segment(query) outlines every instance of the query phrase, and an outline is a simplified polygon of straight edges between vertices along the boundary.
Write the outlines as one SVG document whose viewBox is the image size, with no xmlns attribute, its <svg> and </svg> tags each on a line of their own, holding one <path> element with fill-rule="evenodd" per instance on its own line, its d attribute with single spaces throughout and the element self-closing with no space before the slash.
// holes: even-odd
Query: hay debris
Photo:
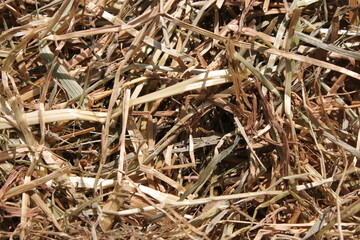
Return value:
<svg viewBox="0 0 360 240">
<path fill-rule="evenodd" d="M 291 1 L 234 1 L 222 0 L 200 1 L 132 1 L 57 1 L 15 1 L 0 2 L 0 64 L 1 68 L 0 103 L 0 183 L 0 239 L 306 239 L 356 239 L 360 238 L 359 219 L 360 204 L 359 195 L 360 122 L 359 1 L 319 1 L 315 0 Z"/>
</svg>

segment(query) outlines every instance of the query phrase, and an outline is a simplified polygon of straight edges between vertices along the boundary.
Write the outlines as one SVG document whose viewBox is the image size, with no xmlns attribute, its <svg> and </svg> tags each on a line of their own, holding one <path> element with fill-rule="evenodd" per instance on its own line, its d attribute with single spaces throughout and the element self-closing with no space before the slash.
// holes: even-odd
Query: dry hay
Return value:
<svg viewBox="0 0 360 240">
<path fill-rule="evenodd" d="M 236 1 L 220 0 L 198 1 L 141 1 L 8 0 L 0 2 L 0 52 L 1 70 L 0 165 L 1 171 L 0 210 L 1 216 L 0 239 L 13 239 L 359 239 L 359 174 L 360 142 L 359 119 L 360 109 L 359 1 L 320 1 L 316 0 L 272 1 Z"/>
</svg>

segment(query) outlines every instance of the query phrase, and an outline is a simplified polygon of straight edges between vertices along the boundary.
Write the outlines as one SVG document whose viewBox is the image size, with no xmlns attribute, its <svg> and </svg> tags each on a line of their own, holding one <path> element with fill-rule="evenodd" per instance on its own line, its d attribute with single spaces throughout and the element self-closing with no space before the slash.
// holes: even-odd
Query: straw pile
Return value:
<svg viewBox="0 0 360 240">
<path fill-rule="evenodd" d="M 0 156 L 1 181 L 0 198 L 0 239 L 308 239 L 358 239 L 360 232 L 359 168 L 360 148 L 359 114 L 360 102 L 359 1 L 324 1 L 314 0 L 274 1 L 230 1 L 226 0 L 188 1 L 182 0 L 142 1 L 7 0 L 0 3 L 0 59 L 1 63 Z"/>
</svg>

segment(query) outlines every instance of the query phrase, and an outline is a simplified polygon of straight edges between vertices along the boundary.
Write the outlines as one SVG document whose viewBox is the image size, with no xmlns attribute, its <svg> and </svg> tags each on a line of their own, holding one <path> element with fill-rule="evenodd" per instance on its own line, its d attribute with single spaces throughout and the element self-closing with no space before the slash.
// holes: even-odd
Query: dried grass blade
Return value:
<svg viewBox="0 0 360 240">
<path fill-rule="evenodd" d="M 245 67 L 249 69 L 264 85 L 274 94 L 279 97 L 280 95 L 279 91 L 278 91 L 270 81 L 257 69 L 253 66 L 244 58 L 237 52 L 234 52 L 234 55 L 243 65 L 244 63 Z"/>
<path fill-rule="evenodd" d="M 360 210 L 360 200 L 358 200 L 352 204 L 344 209 L 341 214 L 341 220 L 347 219 L 347 218 L 355 216 Z M 308 236 L 309 237 L 314 234 L 317 233 L 315 237 L 317 239 L 318 239 L 327 231 L 332 227 L 333 227 L 338 220 L 337 217 L 333 217 L 321 230 L 319 226 L 319 230 L 315 232 Z"/>
<path fill-rule="evenodd" d="M 159 99 L 168 97 L 184 93 L 184 92 L 204 87 L 207 87 L 222 84 L 228 82 L 227 78 L 228 74 L 227 70 L 219 70 L 200 74 L 190 79 L 186 80 L 182 82 L 166 88 L 144 96 L 134 99 L 130 101 L 130 107 L 135 105 L 153 101 Z"/>
<path fill-rule="evenodd" d="M 185 199 L 192 193 L 203 186 L 209 178 L 214 169 L 218 163 L 219 163 L 232 152 L 235 147 L 238 143 L 240 139 L 237 135 L 234 141 L 234 142 L 231 146 L 224 150 L 219 154 L 212 158 L 210 162 L 203 170 L 200 174 L 200 176 L 198 180 L 186 190 L 182 196 L 180 197 L 180 201 L 182 201 Z"/>
<path fill-rule="evenodd" d="M 40 56 L 46 65 L 50 68 L 50 65 L 54 64 L 53 73 L 52 73 L 59 81 L 62 87 L 64 88 L 71 98 L 75 98 L 83 93 L 83 90 L 79 84 L 71 76 L 68 72 L 65 67 L 56 60 L 54 55 L 46 44 L 46 42 L 43 42 L 40 46 L 39 48 Z"/>
<path fill-rule="evenodd" d="M 317 47 L 317 48 L 321 48 L 330 52 L 334 52 L 346 57 L 353 58 L 357 60 L 360 60 L 360 53 L 353 51 L 346 50 L 335 45 L 331 44 L 327 44 L 320 40 L 316 38 L 300 32 L 296 32 L 296 35 L 303 41 L 307 43 Z"/>
<path fill-rule="evenodd" d="M 133 25 L 129 24 L 125 24 L 118 26 L 104 27 L 91 29 L 74 32 L 69 33 L 60 35 L 50 35 L 44 38 L 44 40 L 55 41 L 65 40 L 75 38 L 79 38 L 89 36 L 97 35 L 107 33 L 115 32 L 119 32 L 123 31 L 127 29 L 137 28 L 140 24 Z"/>
<path fill-rule="evenodd" d="M 343 148 L 354 156 L 358 158 L 360 158 L 360 151 L 341 140 L 336 138 L 336 137 L 329 133 L 325 131 L 323 131 L 323 135 L 331 141 L 337 145 Z"/>
<path fill-rule="evenodd" d="M 94 121 L 102 123 L 104 122 L 107 115 L 107 112 L 95 112 L 76 109 L 63 109 L 59 110 L 50 110 L 44 112 L 44 118 L 45 123 L 55 122 L 62 121 L 78 120 L 87 121 Z M 23 114 L 26 120 L 28 125 L 36 125 L 40 123 L 39 114 L 38 110 L 33 112 Z M 0 118 L 0 129 L 14 128 L 14 126 L 8 122 L 5 118 Z M 10 119 L 15 119 L 11 116 L 6 116 Z"/>
<path fill-rule="evenodd" d="M 242 135 L 246 142 L 249 148 L 252 155 L 258 162 L 263 169 L 267 169 L 266 168 L 259 158 L 254 150 L 251 142 L 246 133 L 244 128 L 241 123 L 237 117 L 235 117 L 235 122 L 241 135 Z"/>
<path fill-rule="evenodd" d="M 257 46 L 253 44 L 233 40 L 233 44 L 236 46 L 261 52 L 273 54 L 286 58 L 303 62 L 318 66 L 326 69 L 330 69 L 334 71 L 340 72 L 352 77 L 357 78 L 355 79 L 360 80 L 360 74 L 342 67 L 337 66 L 334 64 L 329 63 L 316 59 L 309 57 L 304 56 L 297 54 L 287 52 L 272 48 L 268 48 L 263 46 Z M 194 32 L 198 33 L 213 39 L 216 39 L 225 43 L 227 40 L 227 38 L 213 33 L 204 29 L 191 25 L 175 18 L 167 14 L 164 14 L 168 19 L 180 26 L 190 29 Z M 268 68 L 271 69 L 273 68 Z"/>
<path fill-rule="evenodd" d="M 55 15 L 54 15 L 46 26 L 46 27 L 45 31 L 43 31 L 40 37 L 40 39 L 46 36 L 46 34 L 52 30 L 54 30 L 54 28 L 59 26 L 59 20 L 60 20 L 62 16 L 67 14 L 69 10 L 72 6 L 74 2 L 74 0 L 65 0 L 60 7 L 58 11 L 57 10 Z"/>
<path fill-rule="evenodd" d="M 124 169 L 125 155 L 126 157 L 125 135 L 127 130 L 127 126 L 129 113 L 129 105 L 130 93 L 130 89 L 125 89 L 125 92 L 123 102 L 123 114 L 122 125 L 122 129 L 120 137 L 120 150 L 119 157 L 118 172 L 117 176 L 118 184 L 121 185 Z"/>
<path fill-rule="evenodd" d="M 358 119 L 359 115 L 352 109 L 346 109 L 345 107 L 345 111 L 348 117 L 353 120 Z M 344 100 L 338 96 L 334 97 L 336 98 L 336 102 L 337 102 L 342 105 L 344 106 L 348 106 Z M 324 89 L 324 90 L 328 92 L 330 89 L 330 87 L 323 82 L 320 83 L 321 85 Z"/>
<path fill-rule="evenodd" d="M 149 174 L 165 182 L 174 188 L 181 192 L 183 192 L 185 191 L 184 187 L 180 185 L 180 184 L 163 174 L 156 170 L 151 167 L 144 165 L 140 165 L 139 170 L 144 172 L 145 173 Z"/>
<path fill-rule="evenodd" d="M 54 215 L 50 209 L 42 199 L 37 193 L 33 193 L 31 196 L 31 198 L 36 204 L 36 205 L 40 207 L 51 220 L 55 226 L 59 231 L 63 231 L 63 229 L 59 223 L 56 219 Z"/>
<path fill-rule="evenodd" d="M 217 0 L 208 0 L 210 1 L 206 1 L 206 2 L 202 7 L 197 13 L 197 15 L 194 20 L 193 19 L 192 25 L 196 26 L 206 10 Z M 183 45 L 181 53 L 183 50 L 187 44 L 187 43 L 189 40 L 191 33 L 192 35 L 191 29 L 190 32 L 189 30 L 185 39 L 182 44 Z"/>
<path fill-rule="evenodd" d="M 148 44 L 148 45 L 158 49 L 170 55 L 175 57 L 179 57 L 185 60 L 189 60 L 191 62 L 196 62 L 196 60 L 186 55 L 178 53 L 178 52 L 173 49 L 169 49 L 168 47 L 163 44 L 148 36 L 144 36 L 146 37 L 143 39 L 144 43 Z M 118 18 L 105 11 L 104 12 L 102 16 L 102 17 L 111 22 L 118 25 L 123 24 L 127 24 Z M 89 11 L 94 12 L 96 11 L 96 5 L 90 2 L 86 6 Z M 134 29 L 127 29 L 126 31 L 130 34 L 134 36 L 138 35 L 138 31 Z"/>
<path fill-rule="evenodd" d="M 261 196 L 275 196 L 285 193 L 282 191 L 261 191 L 257 192 L 251 192 L 235 194 L 210 197 L 203 198 L 191 200 L 185 200 L 173 202 L 169 202 L 166 204 L 170 207 L 178 208 L 188 206 L 192 206 L 210 203 L 211 202 L 230 200 L 236 200 L 248 198 L 255 198 Z M 128 215 L 136 213 L 143 211 L 151 211 L 155 209 L 156 209 L 156 207 L 152 207 L 148 206 L 150 207 L 139 208 L 131 210 L 119 211 L 120 212 L 111 211 L 103 212 L 107 214 L 122 216 L 125 215 Z M 158 204 L 160 205 L 155 205 L 158 206 L 163 206 L 163 204 Z"/>
<path fill-rule="evenodd" d="M 93 189 L 94 185 L 95 178 L 85 177 L 78 177 L 73 176 L 69 177 L 69 182 L 64 184 L 65 185 L 63 186 L 70 187 L 70 183 L 78 189 Z M 99 179 L 99 180 L 97 188 L 98 188 L 107 189 L 105 188 L 113 187 L 116 183 L 117 182 L 113 179 Z M 51 180 L 46 183 L 46 184 L 49 188 L 52 185 L 53 181 Z"/>
<path fill-rule="evenodd" d="M 69 166 L 65 166 L 58 170 L 57 170 L 50 174 L 35 180 L 33 180 L 27 183 L 13 188 L 6 192 L 4 196 L 4 199 L 8 199 L 15 196 L 31 190 L 32 190 L 38 186 L 56 178 L 57 178 L 67 173 L 72 168 Z"/>
</svg>

